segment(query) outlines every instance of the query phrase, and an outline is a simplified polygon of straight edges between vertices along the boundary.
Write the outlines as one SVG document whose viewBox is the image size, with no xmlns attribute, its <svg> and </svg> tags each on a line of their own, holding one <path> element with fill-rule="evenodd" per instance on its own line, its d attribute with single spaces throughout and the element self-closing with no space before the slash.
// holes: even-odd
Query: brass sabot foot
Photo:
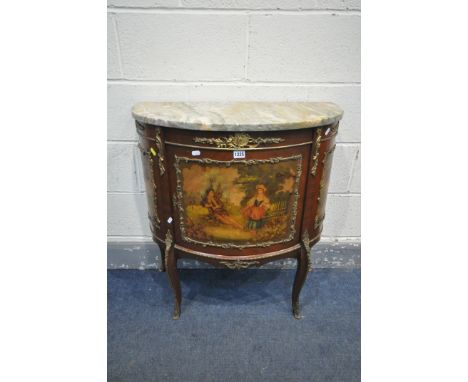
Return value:
<svg viewBox="0 0 468 382">
<path fill-rule="evenodd" d="M 300 309 L 299 302 L 295 302 L 297 303 L 293 303 L 293 314 L 296 319 L 300 319 L 303 317 L 300 314 Z"/>
<path fill-rule="evenodd" d="M 178 306 L 177 305 L 174 309 L 173 317 L 171 317 L 175 320 L 178 320 L 180 317 L 180 307 Z"/>
</svg>

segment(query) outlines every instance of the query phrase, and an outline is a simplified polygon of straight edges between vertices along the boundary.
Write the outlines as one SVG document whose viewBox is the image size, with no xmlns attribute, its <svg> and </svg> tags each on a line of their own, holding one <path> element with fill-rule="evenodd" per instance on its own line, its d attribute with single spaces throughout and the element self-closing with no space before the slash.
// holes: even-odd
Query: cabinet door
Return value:
<svg viewBox="0 0 468 382">
<path fill-rule="evenodd" d="M 174 196 L 176 237 L 185 245 L 192 248 L 216 247 L 216 253 L 232 254 L 240 255 L 239 248 L 245 253 L 253 254 L 258 250 L 265 252 L 265 247 L 269 247 L 273 251 L 292 246 L 298 241 L 305 184 L 304 173 L 308 158 L 308 149 L 307 145 L 281 148 L 264 147 L 260 150 L 220 150 L 207 147 L 182 147 L 166 143 L 168 158 L 173 163 L 174 172 L 170 187 L 175 191 Z"/>
<path fill-rule="evenodd" d="M 293 239 L 299 196 L 299 189 L 302 166 L 302 156 L 297 155 L 264 159 L 254 159 L 218 160 L 209 158 L 199 159 L 176 155 L 174 159 L 176 171 L 176 187 L 182 237 L 186 241 L 206 245 L 221 247 L 247 247 L 266 246 L 289 241 Z"/>
</svg>

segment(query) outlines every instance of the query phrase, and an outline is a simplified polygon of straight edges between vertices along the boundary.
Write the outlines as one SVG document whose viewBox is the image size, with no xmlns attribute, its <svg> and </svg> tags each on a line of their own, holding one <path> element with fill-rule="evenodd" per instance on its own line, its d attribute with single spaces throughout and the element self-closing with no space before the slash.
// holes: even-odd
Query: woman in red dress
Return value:
<svg viewBox="0 0 468 382">
<path fill-rule="evenodd" d="M 243 211 L 245 217 L 248 219 L 247 224 L 247 228 L 251 230 L 256 230 L 262 227 L 265 223 L 264 218 L 268 209 L 270 208 L 271 204 L 269 199 L 266 195 L 266 187 L 262 184 L 257 184 L 256 187 L 256 195 L 249 199 L 246 206 Z"/>
</svg>

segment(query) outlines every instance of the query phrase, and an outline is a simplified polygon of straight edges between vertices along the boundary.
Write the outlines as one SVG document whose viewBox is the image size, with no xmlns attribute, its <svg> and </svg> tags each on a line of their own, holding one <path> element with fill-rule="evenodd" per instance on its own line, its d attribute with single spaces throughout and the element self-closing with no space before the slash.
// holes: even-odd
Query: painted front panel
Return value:
<svg viewBox="0 0 468 382">
<path fill-rule="evenodd" d="M 293 240 L 295 232 L 295 225 L 298 209 L 300 179 L 302 171 L 302 155 L 264 159 L 223 161 L 211 159 L 198 159 L 183 157 L 175 155 L 176 179 L 176 201 L 180 219 L 179 226 L 182 238 L 185 242 L 227 248 L 264 247 Z"/>
</svg>

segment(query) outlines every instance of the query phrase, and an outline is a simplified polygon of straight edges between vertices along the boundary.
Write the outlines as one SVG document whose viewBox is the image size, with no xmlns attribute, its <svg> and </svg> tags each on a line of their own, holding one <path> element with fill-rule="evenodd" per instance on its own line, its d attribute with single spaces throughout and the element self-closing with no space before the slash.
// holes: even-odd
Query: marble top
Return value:
<svg viewBox="0 0 468 382">
<path fill-rule="evenodd" d="M 168 127 L 195 130 L 220 131 L 268 131 L 306 128 L 332 124 L 340 120 L 343 114 L 342 109 L 332 102 L 195 102 L 191 103 L 179 102 L 143 102 L 135 105 L 132 110 L 133 117 L 139 122 Z"/>
</svg>

